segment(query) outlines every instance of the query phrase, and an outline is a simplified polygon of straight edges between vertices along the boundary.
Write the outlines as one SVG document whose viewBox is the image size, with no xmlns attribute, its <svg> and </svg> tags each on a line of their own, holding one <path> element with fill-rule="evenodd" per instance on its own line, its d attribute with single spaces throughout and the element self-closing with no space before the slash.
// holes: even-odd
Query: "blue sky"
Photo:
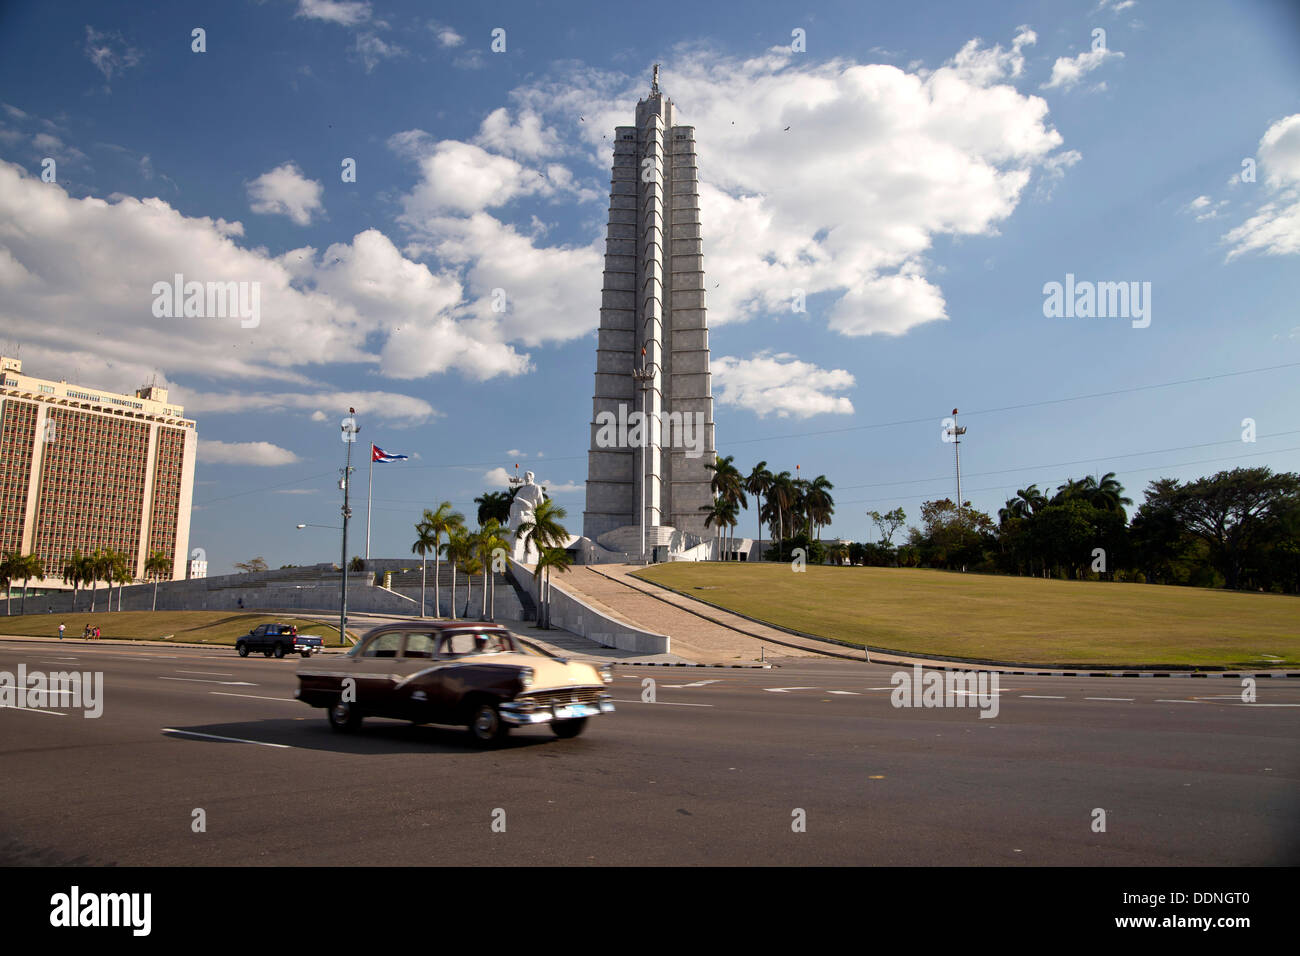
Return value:
<svg viewBox="0 0 1300 956">
<path fill-rule="evenodd" d="M 1149 480 L 1255 464 L 1300 471 L 1300 37 L 1295 3 L 1058 2 L 657 4 L 653 31 L 606 4 L 447 4 L 281 0 L 219 4 L 14 3 L 0 12 L 0 341 L 32 374 L 129 391 L 156 375 L 199 423 L 200 449 L 191 544 L 206 550 L 214 574 L 259 553 L 273 565 L 338 559 L 335 536 L 294 524 L 338 522 L 339 417 L 354 404 L 366 438 L 413 459 L 377 468 L 372 553 L 407 555 L 419 509 L 449 498 L 463 511 L 517 462 L 547 482 L 580 531 L 612 127 L 628 123 L 658 61 L 662 87 L 698 137 L 718 446 L 747 472 L 754 462 L 832 479 L 838 507 L 828 535 L 875 538 L 866 512 L 953 494 L 952 446 L 940 442 L 941 419 L 956 405 L 969 432 L 961 450 L 966 498 L 992 514 L 1016 488 L 1115 470 L 1136 500 Z M 260 282 L 261 319 L 154 317 L 151 285 L 179 271 L 189 280 Z M 1045 317 L 1043 286 L 1069 274 L 1086 281 L 1151 283 L 1151 320 Z M 1257 442 L 1242 443 L 1242 419 L 1256 420 Z M 41 182 L 43 159 L 55 160 L 56 183 Z M 341 181 L 343 159 L 356 160 L 356 182 Z M 206 52 L 193 52 L 193 28 L 205 30 Z M 507 312 L 490 309 L 496 288 L 505 290 Z M 791 50 L 793 30 L 805 30 L 806 50 Z"/>
</svg>

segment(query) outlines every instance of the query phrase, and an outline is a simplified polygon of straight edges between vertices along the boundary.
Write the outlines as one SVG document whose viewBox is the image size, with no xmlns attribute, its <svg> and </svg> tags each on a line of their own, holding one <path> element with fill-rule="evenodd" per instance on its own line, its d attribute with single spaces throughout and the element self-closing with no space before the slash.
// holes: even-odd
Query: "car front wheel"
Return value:
<svg viewBox="0 0 1300 956">
<path fill-rule="evenodd" d="M 282 659 L 285 655 L 285 649 L 283 644 L 276 644 L 274 648 L 274 656 L 278 659 Z"/>
<path fill-rule="evenodd" d="M 509 728 L 502 719 L 497 705 L 494 701 L 484 700 L 476 703 L 472 710 L 468 729 L 472 739 L 479 746 L 487 747 L 496 745 L 505 737 Z"/>
<path fill-rule="evenodd" d="M 563 739 L 575 738 L 581 734 L 585 728 L 588 718 L 582 717 L 572 719 L 553 721 L 551 727 L 556 736 Z"/>
<path fill-rule="evenodd" d="M 246 644 L 241 643 L 237 646 L 237 650 L 240 657 L 247 657 L 249 653 L 249 650 Z"/>
<path fill-rule="evenodd" d="M 335 732 L 350 733 L 358 729 L 362 720 L 362 715 L 355 705 L 341 701 L 328 708 L 328 719 L 331 727 Z"/>
</svg>

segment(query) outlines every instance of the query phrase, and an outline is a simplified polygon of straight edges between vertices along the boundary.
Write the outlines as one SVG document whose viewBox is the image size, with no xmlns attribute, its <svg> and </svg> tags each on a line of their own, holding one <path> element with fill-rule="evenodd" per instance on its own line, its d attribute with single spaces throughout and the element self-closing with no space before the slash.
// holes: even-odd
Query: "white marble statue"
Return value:
<svg viewBox="0 0 1300 956">
<path fill-rule="evenodd" d="M 517 562 L 534 563 L 538 554 L 534 545 L 526 548 L 518 533 L 521 524 L 532 520 L 535 510 L 545 499 L 545 495 L 541 487 L 535 483 L 533 471 L 527 471 L 524 482 L 517 490 L 511 504 L 509 516 L 509 529 L 513 534 L 513 557 Z"/>
</svg>

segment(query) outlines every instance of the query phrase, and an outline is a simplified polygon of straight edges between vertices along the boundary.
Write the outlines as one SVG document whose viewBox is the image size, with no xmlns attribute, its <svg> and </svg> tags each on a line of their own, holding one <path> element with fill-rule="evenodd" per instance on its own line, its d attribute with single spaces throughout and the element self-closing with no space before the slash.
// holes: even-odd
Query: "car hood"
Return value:
<svg viewBox="0 0 1300 956">
<path fill-rule="evenodd" d="M 579 685 L 603 685 L 603 680 L 597 667 L 589 663 L 548 658 L 519 653 L 484 655 L 481 659 L 484 663 L 532 668 L 534 672 L 534 681 L 523 693 L 528 693 L 546 689 Z"/>
</svg>

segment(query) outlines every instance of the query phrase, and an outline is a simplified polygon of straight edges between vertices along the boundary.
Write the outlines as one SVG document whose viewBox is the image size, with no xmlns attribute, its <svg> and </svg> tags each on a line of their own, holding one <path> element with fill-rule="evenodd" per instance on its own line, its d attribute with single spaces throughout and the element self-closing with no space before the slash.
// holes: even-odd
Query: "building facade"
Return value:
<svg viewBox="0 0 1300 956">
<path fill-rule="evenodd" d="M 21 360 L 0 356 L 0 552 L 35 553 L 45 562 L 46 578 L 33 586 L 60 587 L 64 563 L 76 550 L 86 555 L 100 548 L 125 553 L 135 578 L 142 579 L 149 554 L 160 550 L 172 559 L 172 579 L 185 578 L 197 440 L 194 420 L 184 419 L 182 407 L 169 402 L 166 388 L 147 386 L 129 395 L 23 375 Z"/>
<path fill-rule="evenodd" d="M 673 544 L 675 531 L 707 536 L 701 507 L 712 501 L 710 464 L 716 459 L 694 127 L 674 125 L 673 102 L 659 91 L 657 65 L 650 93 L 636 105 L 635 126 L 616 127 L 583 528 L 583 535 L 618 550 L 629 550 L 644 525 L 646 546 Z M 638 422 L 632 411 L 644 414 L 642 430 L 606 427 L 612 422 Z"/>
</svg>

